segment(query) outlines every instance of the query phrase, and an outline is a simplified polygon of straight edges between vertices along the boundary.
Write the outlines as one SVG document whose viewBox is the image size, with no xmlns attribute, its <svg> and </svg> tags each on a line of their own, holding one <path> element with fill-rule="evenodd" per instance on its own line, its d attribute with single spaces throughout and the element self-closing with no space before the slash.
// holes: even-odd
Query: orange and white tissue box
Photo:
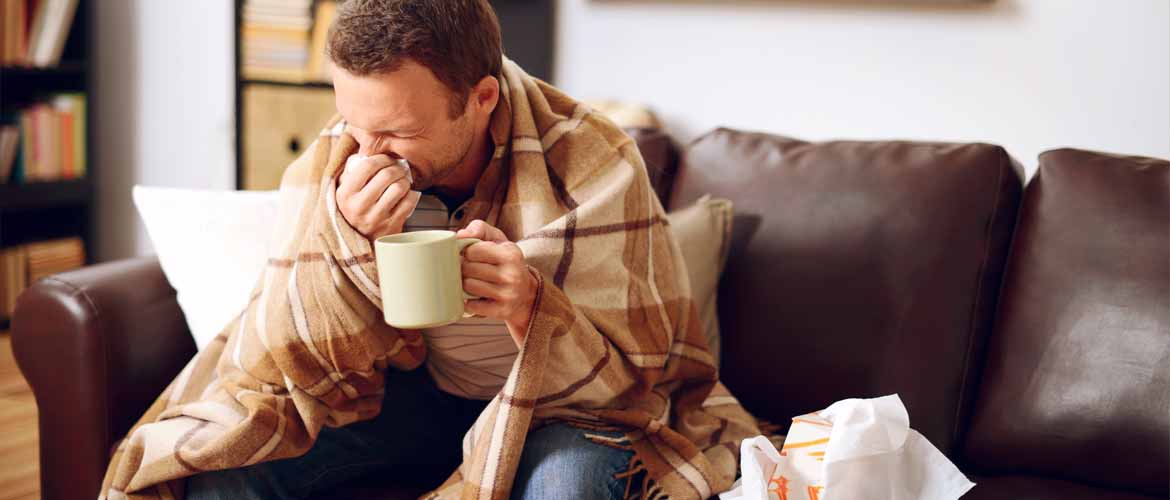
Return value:
<svg viewBox="0 0 1170 500">
<path fill-rule="evenodd" d="M 794 418 L 779 454 L 781 458 L 769 479 L 767 489 L 770 500 L 821 500 L 824 489 L 824 461 L 832 428 L 831 422 L 815 413 L 811 413 Z"/>
<path fill-rule="evenodd" d="M 842 400 L 821 411 L 794 418 L 779 452 L 765 436 L 758 436 L 741 442 L 741 477 L 731 490 L 718 496 L 722 500 L 956 500 L 974 486 L 949 459 L 920 434 L 909 427 L 909 415 L 897 394 L 879 398 Z"/>
</svg>

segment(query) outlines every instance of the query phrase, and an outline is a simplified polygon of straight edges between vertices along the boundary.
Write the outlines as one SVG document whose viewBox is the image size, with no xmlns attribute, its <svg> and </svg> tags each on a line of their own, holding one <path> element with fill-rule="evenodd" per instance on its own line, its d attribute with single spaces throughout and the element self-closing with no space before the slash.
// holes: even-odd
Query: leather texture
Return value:
<svg viewBox="0 0 1170 500">
<path fill-rule="evenodd" d="M 970 477 L 977 485 L 961 498 L 965 500 L 1134 500 L 1149 500 L 1155 498 L 1163 498 L 1095 487 L 1067 481 L 1041 478 L 1032 476 L 999 476 L 997 477 Z"/>
<path fill-rule="evenodd" d="M 668 207 L 684 207 L 706 193 L 733 200 L 736 214 L 731 255 L 720 289 L 724 380 L 750 410 L 785 427 L 789 417 L 821 408 L 837 399 L 900 393 L 910 412 L 911 424 L 978 478 L 967 498 L 1064 499 L 1166 499 L 1170 424 L 1170 171 L 1166 161 L 1069 150 L 1046 152 L 1021 204 L 1020 169 L 1001 148 L 992 145 L 897 142 L 806 142 L 778 136 L 717 129 L 692 143 L 678 172 L 669 160 L 674 145 L 658 132 L 636 137 L 659 191 L 673 185 Z M 155 259 L 137 259 L 95 266 L 41 280 L 21 296 L 12 324 L 14 354 L 36 395 L 40 415 L 42 499 L 94 498 L 112 446 L 194 353 L 194 346 L 173 293 Z M 412 499 L 442 479 L 449 470 L 411 473 L 413 480 L 385 477 L 357 483 L 330 498 Z"/>
<path fill-rule="evenodd" d="M 704 194 L 731 199 L 735 209 L 730 255 L 718 295 L 723 346 L 722 379 L 752 414 L 787 427 L 787 418 L 824 408 L 839 399 L 899 394 L 909 411 L 912 425 L 944 452 L 950 451 L 964 425 L 981 351 L 991 327 L 997 293 L 1022 190 L 1021 169 L 1001 147 L 991 145 L 900 142 L 809 142 L 773 135 L 718 129 L 695 140 L 684 154 L 669 206 L 682 208 Z"/>
<path fill-rule="evenodd" d="M 1166 499 L 1170 452 L 1170 162 L 1065 149 L 1044 153 L 1026 193 L 996 329 L 990 344 L 983 385 L 965 454 L 973 466 L 992 472 L 1030 472 L 1153 494 Z"/>
<path fill-rule="evenodd" d="M 42 279 L 19 296 L 11 326 L 14 355 L 33 391 L 38 405 L 40 435 L 41 494 L 44 499 L 96 498 L 112 444 L 121 437 L 195 353 L 195 346 L 173 292 L 155 258 L 120 261 L 86 268 Z"/>
<path fill-rule="evenodd" d="M 664 206 L 665 206 L 674 181 L 678 166 L 679 154 L 677 147 L 671 138 L 661 130 L 645 128 L 628 128 L 623 130 L 634 140 L 642 155 L 653 188 Z"/>
</svg>

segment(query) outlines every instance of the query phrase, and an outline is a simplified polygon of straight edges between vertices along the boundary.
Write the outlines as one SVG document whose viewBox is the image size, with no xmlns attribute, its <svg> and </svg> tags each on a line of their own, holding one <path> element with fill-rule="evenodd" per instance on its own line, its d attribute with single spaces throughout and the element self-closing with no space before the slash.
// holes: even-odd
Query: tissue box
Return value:
<svg viewBox="0 0 1170 500">
<path fill-rule="evenodd" d="M 719 496 L 722 500 L 955 500 L 974 486 L 948 459 L 920 434 L 909 427 L 909 416 L 899 396 L 893 395 L 874 399 L 849 399 L 840 401 L 821 411 L 794 418 L 782 448 L 779 452 L 766 436 L 758 436 L 741 442 L 741 478 L 731 490 Z"/>
<path fill-rule="evenodd" d="M 794 418 L 780 453 L 781 458 L 768 483 L 768 492 L 770 500 L 820 500 L 824 489 L 823 464 L 832 428 L 832 423 L 815 412 Z"/>
</svg>

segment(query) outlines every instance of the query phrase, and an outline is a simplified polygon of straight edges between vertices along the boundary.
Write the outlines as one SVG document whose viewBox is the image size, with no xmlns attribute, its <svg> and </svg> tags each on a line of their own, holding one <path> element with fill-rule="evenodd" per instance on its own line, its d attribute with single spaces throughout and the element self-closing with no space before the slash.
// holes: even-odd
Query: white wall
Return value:
<svg viewBox="0 0 1170 500">
<path fill-rule="evenodd" d="M 655 106 L 674 135 L 684 142 L 718 125 L 782 133 L 805 138 L 896 138 L 991 141 L 1005 146 L 1031 171 L 1040 150 L 1067 145 L 1170 158 L 1170 3 L 1165 0 L 998 0 L 974 7 L 884 6 L 884 0 L 559 0 L 555 83 L 580 98 L 622 98 Z M 232 1 L 109 0 L 96 10 L 94 121 L 98 193 L 97 258 L 105 260 L 152 252 L 130 198 L 133 184 L 228 189 L 234 187 L 234 99 L 232 81 Z"/>
<path fill-rule="evenodd" d="M 689 0 L 559 0 L 555 83 L 577 98 L 616 98 L 648 103 L 657 110 L 674 136 L 685 142 L 718 125 L 760 130 L 816 140 L 834 138 L 898 138 L 993 142 L 1004 146 L 1032 173 L 1039 152 L 1062 145 L 1170 158 L 1170 3 L 1166 0 L 998 0 L 985 4 L 946 7 L 923 0 L 916 5 L 830 0 Z"/>
<path fill-rule="evenodd" d="M 104 0 L 96 10 L 95 62 L 93 66 L 95 85 L 93 100 L 95 135 L 94 153 L 97 185 L 96 258 L 106 260 L 152 253 L 152 248 L 130 198 L 131 187 L 135 184 L 181 187 L 231 189 L 235 187 L 234 158 L 233 5 L 230 0 L 201 1 L 165 0 Z"/>
</svg>

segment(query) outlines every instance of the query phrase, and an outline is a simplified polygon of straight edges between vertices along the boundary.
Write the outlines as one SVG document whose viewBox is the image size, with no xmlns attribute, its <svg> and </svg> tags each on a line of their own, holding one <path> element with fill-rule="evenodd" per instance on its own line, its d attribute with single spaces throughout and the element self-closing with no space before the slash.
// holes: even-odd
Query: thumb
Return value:
<svg viewBox="0 0 1170 500">
<path fill-rule="evenodd" d="M 457 238 L 477 238 L 482 240 L 485 239 L 485 225 L 482 220 L 476 220 L 473 221 L 466 227 L 457 232 Z"/>
</svg>

